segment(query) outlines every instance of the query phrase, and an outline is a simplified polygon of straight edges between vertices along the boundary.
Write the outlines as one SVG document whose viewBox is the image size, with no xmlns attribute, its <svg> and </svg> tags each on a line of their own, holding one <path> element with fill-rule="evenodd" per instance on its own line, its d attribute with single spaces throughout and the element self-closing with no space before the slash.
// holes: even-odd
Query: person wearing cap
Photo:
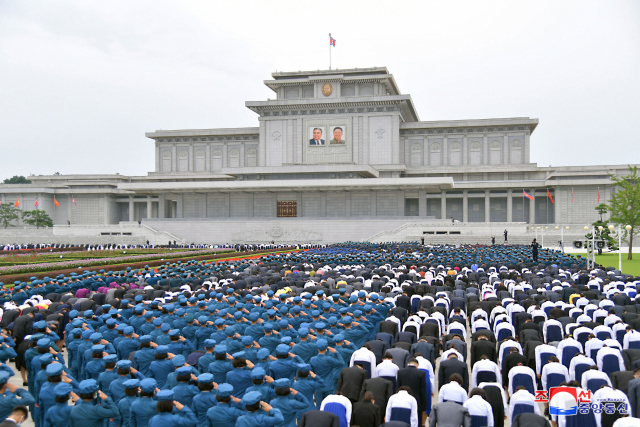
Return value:
<svg viewBox="0 0 640 427">
<path fill-rule="evenodd" d="M 84 370 L 81 369 L 81 378 L 86 379 L 84 380 L 91 379 L 97 380 L 101 372 L 105 372 L 103 357 L 107 355 L 105 351 L 105 346 L 102 344 L 92 345 L 91 354 L 92 360 L 87 363 L 84 367 Z"/>
<path fill-rule="evenodd" d="M 182 404 L 174 399 L 174 393 L 170 390 L 161 390 L 156 394 L 158 414 L 151 418 L 149 422 L 149 427 L 191 427 L 197 423 L 197 419 L 189 407 Z"/>
<path fill-rule="evenodd" d="M 197 378 L 197 388 L 199 389 L 199 393 L 193 397 L 192 405 L 192 409 L 197 419 L 197 427 L 207 427 L 207 410 L 217 404 L 216 397 L 216 393 L 212 391 L 219 386 L 214 381 L 213 375 L 209 373 L 202 373 Z"/>
<path fill-rule="evenodd" d="M 139 397 L 131 404 L 130 417 L 131 427 L 148 427 L 150 419 L 157 414 L 157 403 L 154 399 L 157 387 L 157 382 L 152 378 L 146 378 L 140 382 L 140 388 Z"/>
<path fill-rule="evenodd" d="M 270 366 L 271 372 L 274 379 L 277 380 L 281 378 L 287 378 L 292 381 L 296 371 L 297 371 L 297 364 L 303 361 L 300 357 L 295 355 L 290 352 L 290 347 L 285 344 L 281 344 L 276 347 L 276 356 L 277 360 L 273 361 Z"/>
<path fill-rule="evenodd" d="M 46 411 L 43 418 L 44 422 L 43 427 L 68 427 L 69 425 L 70 414 L 73 406 L 69 406 L 68 401 L 71 396 L 74 404 L 79 398 L 76 393 L 75 394 L 71 385 L 64 383 L 57 383 L 54 388 L 54 392 L 55 404 Z"/>
<path fill-rule="evenodd" d="M 314 340 L 310 339 L 309 332 L 308 328 L 301 328 L 298 330 L 299 342 L 292 347 L 291 353 L 300 357 L 304 363 L 309 363 L 310 359 L 314 356 L 318 354 L 316 345 Z"/>
<path fill-rule="evenodd" d="M 273 386 L 274 381 L 272 377 L 266 375 L 266 373 L 264 369 L 260 367 L 254 367 L 251 372 L 251 379 L 253 385 L 246 390 L 245 393 L 253 392 L 255 391 L 260 392 L 262 396 L 261 400 L 266 402 L 272 400 L 275 396 L 275 392 Z"/>
<path fill-rule="evenodd" d="M 300 411 L 300 413 L 316 409 L 313 399 L 315 390 L 325 388 L 326 385 L 323 379 L 318 376 L 313 372 L 308 364 L 297 364 L 297 372 L 293 388 L 306 397 L 309 403 L 307 409 L 304 411 Z"/>
<path fill-rule="evenodd" d="M 103 358 L 105 365 L 105 371 L 100 373 L 98 377 L 98 381 L 99 389 L 106 393 L 108 395 L 113 398 L 113 395 L 109 393 L 108 389 L 111 382 L 118 378 L 118 373 L 116 369 L 117 357 L 116 355 L 108 355 Z"/>
<path fill-rule="evenodd" d="M 177 385 L 172 388 L 174 395 L 174 400 L 175 400 L 190 408 L 193 408 L 193 398 L 201 392 L 196 386 L 189 383 L 192 379 L 196 380 L 196 376 L 192 372 L 192 368 L 189 366 L 182 366 L 176 370 L 176 377 Z"/>
<path fill-rule="evenodd" d="M 262 324 L 263 321 L 260 317 L 259 312 L 252 312 L 249 316 L 249 321 L 252 323 L 245 329 L 244 333 L 246 336 L 250 336 L 254 341 L 258 342 L 264 335 L 264 330 Z"/>
<path fill-rule="evenodd" d="M 105 419 L 115 418 L 119 416 L 118 408 L 111 398 L 98 389 L 98 385 L 96 381 L 92 379 L 81 381 L 78 388 L 78 396 L 81 398 L 71 411 L 69 419 L 70 421 L 70 427 L 103 427 Z M 96 392 L 99 399 L 96 405 L 93 400 L 96 398 Z"/>
<path fill-rule="evenodd" d="M 275 354 L 275 348 L 281 343 L 280 338 L 274 330 L 273 332 L 273 324 L 269 322 L 263 324 L 264 336 L 260 338 L 258 342 L 260 346 L 269 350 L 270 354 Z"/>
<path fill-rule="evenodd" d="M 217 405 L 214 406 L 207 411 L 207 427 L 235 427 L 237 419 L 244 414 L 244 411 L 235 406 L 241 402 L 242 400 L 233 396 L 234 388 L 231 384 L 223 383 L 218 385 L 216 392 Z M 230 405 L 233 400 L 234 406 Z"/>
<path fill-rule="evenodd" d="M 225 382 L 234 385 L 234 392 L 236 397 L 242 398 L 247 388 L 251 386 L 252 382 L 251 377 L 251 370 L 254 366 L 252 362 L 246 360 L 243 352 L 233 353 L 232 365 L 233 369 L 227 373 Z"/>
<path fill-rule="evenodd" d="M 168 346 L 157 346 L 155 349 L 155 360 L 150 365 L 149 369 L 150 375 L 158 382 L 158 388 L 162 389 L 165 385 L 168 375 L 174 371 L 174 366 L 169 357 Z"/>
<path fill-rule="evenodd" d="M 181 354 L 187 357 L 194 352 L 195 348 L 192 343 L 183 336 L 181 336 L 179 329 L 173 329 L 168 332 L 169 338 L 169 344 L 167 344 L 170 353 L 175 354 Z"/>
<path fill-rule="evenodd" d="M 297 390 L 291 387 L 291 381 L 286 378 L 282 378 L 275 381 L 274 382 L 276 397 L 270 401 L 270 405 L 280 410 L 285 420 L 278 426 L 287 427 L 295 427 L 297 414 L 309 407 L 309 401 L 305 395 Z"/>
<path fill-rule="evenodd" d="M 196 342 L 196 350 L 204 350 L 204 340 L 209 339 L 214 331 L 212 327 L 212 323 L 207 316 L 202 315 L 197 318 L 196 322 L 199 326 L 196 330 L 195 334 Z M 215 339 L 220 343 L 222 340 Z"/>
<path fill-rule="evenodd" d="M 269 350 L 265 348 L 261 348 L 257 351 L 256 355 L 259 361 L 253 365 L 256 367 L 260 367 L 265 370 L 266 373 L 269 374 L 271 373 L 270 367 L 273 360 L 276 360 L 274 356 L 271 356 Z"/>
<path fill-rule="evenodd" d="M 140 348 L 140 342 L 138 338 L 134 336 L 134 327 L 130 326 L 126 326 L 123 331 L 125 338 L 121 340 L 118 344 L 117 349 L 117 355 L 120 360 L 128 358 L 130 353 L 136 351 Z"/>
<path fill-rule="evenodd" d="M 208 369 L 210 364 L 215 360 L 214 349 L 216 345 L 216 341 L 211 339 L 207 339 L 204 344 L 205 354 L 198 359 L 198 370 L 201 374 L 209 372 Z"/>
<path fill-rule="evenodd" d="M 340 372 L 346 365 L 336 350 L 328 345 L 327 340 L 321 339 L 316 341 L 316 345 L 319 354 L 311 358 L 310 365 L 313 371 L 325 381 L 325 387 L 322 389 L 317 389 L 315 393 L 315 400 L 317 405 L 327 396 L 335 393 L 337 381 Z"/>
<path fill-rule="evenodd" d="M 214 350 L 214 361 L 209 364 L 208 368 L 208 372 L 214 375 L 214 381 L 220 384 L 225 382 L 227 373 L 234 369 L 230 360 L 228 360 L 227 350 L 224 345 L 217 345 Z"/>
<path fill-rule="evenodd" d="M 144 335 L 139 338 L 140 345 L 140 349 L 135 352 L 134 357 L 134 368 L 147 378 L 150 374 L 149 369 L 150 364 L 155 360 L 155 351 L 152 347 L 151 338 L 149 335 Z"/>
<path fill-rule="evenodd" d="M 63 375 L 64 367 L 61 363 L 52 363 L 47 366 L 45 371 L 47 380 L 42 386 L 38 393 L 38 397 L 36 401 L 36 406 L 34 414 L 34 420 L 36 420 L 36 425 L 41 426 L 44 424 L 44 416 L 47 410 L 55 405 L 55 394 L 54 389 L 58 384 L 63 383 L 77 386 L 78 383 Z"/>
<path fill-rule="evenodd" d="M 117 402 L 117 406 L 120 413 L 119 424 L 122 427 L 131 427 L 131 406 L 137 399 L 140 388 L 140 380 L 136 379 L 131 379 L 124 382 L 124 390 L 125 396 Z"/>
<path fill-rule="evenodd" d="M 280 410 L 261 400 L 261 394 L 258 392 L 252 392 L 246 394 L 241 403 L 247 412 L 247 414 L 239 417 L 236 422 L 236 427 L 276 426 L 287 425 L 284 417 Z"/>
<path fill-rule="evenodd" d="M 135 379 L 142 380 L 146 378 L 133 367 L 131 361 L 127 360 L 119 360 L 116 365 L 117 373 L 118 377 L 109 384 L 108 389 L 108 395 L 112 397 L 117 402 L 125 396 L 125 388 L 124 383 L 130 379 Z"/>
</svg>

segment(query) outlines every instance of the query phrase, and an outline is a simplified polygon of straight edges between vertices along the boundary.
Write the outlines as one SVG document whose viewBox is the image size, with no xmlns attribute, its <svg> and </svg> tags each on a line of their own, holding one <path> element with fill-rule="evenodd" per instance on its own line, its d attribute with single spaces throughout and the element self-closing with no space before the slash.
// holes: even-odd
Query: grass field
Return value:
<svg viewBox="0 0 640 427">
<path fill-rule="evenodd" d="M 640 253 L 636 253 L 634 252 L 632 261 L 628 261 L 627 258 L 628 255 L 625 251 L 622 255 L 622 273 L 636 276 L 640 276 Z M 601 255 L 596 255 L 596 263 L 600 264 L 606 267 L 612 266 L 617 269 L 619 265 L 618 253 L 604 253 Z M 585 252 L 580 254 L 573 254 L 576 255 L 581 255 L 586 258 Z"/>
</svg>

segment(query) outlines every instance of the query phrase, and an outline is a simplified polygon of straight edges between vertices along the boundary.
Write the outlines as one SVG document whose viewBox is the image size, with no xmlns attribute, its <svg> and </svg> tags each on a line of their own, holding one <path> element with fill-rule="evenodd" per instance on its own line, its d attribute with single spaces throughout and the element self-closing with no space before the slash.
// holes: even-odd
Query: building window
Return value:
<svg viewBox="0 0 640 427">
<path fill-rule="evenodd" d="M 374 94 L 374 90 L 373 85 L 361 85 L 359 89 L 359 95 L 362 96 L 371 96 Z"/>
<path fill-rule="evenodd" d="M 229 167 L 236 168 L 240 166 L 239 160 L 240 160 L 239 150 L 235 148 L 234 148 L 229 151 Z"/>
<path fill-rule="evenodd" d="M 422 148 L 421 144 L 417 143 L 416 143 L 411 146 L 410 156 L 410 166 L 413 167 L 421 167 L 422 165 Z"/>
<path fill-rule="evenodd" d="M 355 85 L 342 85 L 341 88 L 341 96 L 355 96 Z"/>
<path fill-rule="evenodd" d="M 517 140 L 513 140 L 511 144 L 510 151 L 510 163 L 513 164 L 520 164 L 523 162 L 522 159 L 522 145 L 521 141 Z"/>
<path fill-rule="evenodd" d="M 293 87 L 295 88 L 289 88 L 285 90 L 285 99 L 297 99 L 299 96 L 299 88 L 297 87 Z"/>
<path fill-rule="evenodd" d="M 490 164 L 500 164 L 501 162 L 501 157 L 502 153 L 501 146 L 501 142 L 496 140 L 495 140 L 491 142 L 490 149 Z"/>
<path fill-rule="evenodd" d="M 246 166 L 249 167 L 256 167 L 257 165 L 257 152 L 255 148 L 248 148 L 246 154 Z"/>
<path fill-rule="evenodd" d="M 460 165 L 462 164 L 461 160 L 461 146 L 459 142 L 453 142 L 450 146 L 450 165 Z"/>
<path fill-rule="evenodd" d="M 277 217 L 297 217 L 297 201 L 277 201 Z"/>
<path fill-rule="evenodd" d="M 172 168 L 172 155 L 171 151 L 167 150 L 164 150 L 162 154 L 162 169 L 161 167 L 162 172 L 171 172 Z"/>
<path fill-rule="evenodd" d="M 178 171 L 181 172 L 187 172 L 188 170 L 189 155 L 187 150 L 182 150 L 179 152 L 178 159 Z"/>
<path fill-rule="evenodd" d="M 479 141 L 473 141 L 470 146 L 470 162 L 468 162 L 472 165 L 480 165 L 482 162 L 482 160 L 481 145 Z"/>
<path fill-rule="evenodd" d="M 222 168 L 222 150 L 218 149 L 214 149 L 212 152 L 212 165 L 211 169 L 214 171 L 220 171 Z"/>
<path fill-rule="evenodd" d="M 435 142 L 431 144 L 430 149 L 430 165 L 433 166 L 440 166 L 441 164 L 441 147 L 440 143 L 436 142 Z"/>
<path fill-rule="evenodd" d="M 205 171 L 205 154 L 204 150 L 197 150 L 195 154 L 195 171 L 201 172 Z"/>
</svg>

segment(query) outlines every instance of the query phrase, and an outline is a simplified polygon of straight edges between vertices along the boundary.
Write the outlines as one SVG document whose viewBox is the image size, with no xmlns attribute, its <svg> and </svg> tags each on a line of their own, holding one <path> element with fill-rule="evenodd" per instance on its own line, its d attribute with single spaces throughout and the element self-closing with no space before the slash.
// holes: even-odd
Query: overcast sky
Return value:
<svg viewBox="0 0 640 427">
<path fill-rule="evenodd" d="M 244 101 L 274 98 L 273 92 L 261 83 L 274 71 L 328 69 L 330 32 L 338 42 L 332 53 L 334 68 L 387 66 L 404 94 L 411 94 L 421 120 L 472 119 L 527 116 L 541 120 L 532 136 L 531 160 L 541 166 L 640 163 L 640 1 L 612 1 L 402 1 L 176 1 L 0 0 L 0 179 L 14 175 L 106 173 L 145 175 L 154 168 L 153 141 L 143 135 L 152 130 L 258 126 L 257 115 L 244 107 Z"/>
</svg>

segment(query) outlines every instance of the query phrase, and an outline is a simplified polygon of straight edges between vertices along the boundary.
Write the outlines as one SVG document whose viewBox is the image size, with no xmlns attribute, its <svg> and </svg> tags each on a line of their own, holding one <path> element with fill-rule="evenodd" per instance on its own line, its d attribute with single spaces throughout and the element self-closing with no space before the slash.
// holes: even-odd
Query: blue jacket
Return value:
<svg viewBox="0 0 640 427">
<path fill-rule="evenodd" d="M 283 416 L 284 420 L 276 425 L 283 427 L 296 427 L 296 416 L 301 412 L 305 410 L 309 407 L 309 402 L 303 393 L 298 393 L 294 397 L 293 395 L 283 396 L 278 396 L 270 402 L 271 406 L 280 410 Z"/>
<path fill-rule="evenodd" d="M 115 418 L 119 416 L 118 408 L 111 398 L 107 398 L 106 400 L 102 400 L 100 404 L 94 405 L 94 401 L 80 401 L 72 408 L 70 416 L 70 427 L 103 427 L 104 423 L 106 419 Z"/>
<path fill-rule="evenodd" d="M 208 424 L 207 427 L 235 427 L 237 418 L 245 414 L 245 412 L 226 403 L 218 403 L 215 407 L 211 408 L 207 411 L 207 420 Z"/>
<path fill-rule="evenodd" d="M 131 404 L 131 427 L 148 427 L 150 419 L 157 414 L 157 403 L 152 397 L 139 397 Z"/>
<path fill-rule="evenodd" d="M 284 418 L 280 410 L 274 408 L 268 413 L 262 410 L 255 412 L 249 412 L 245 415 L 239 417 L 235 425 L 237 427 L 254 427 L 258 426 L 263 427 L 282 425 Z"/>
<path fill-rule="evenodd" d="M 63 403 L 57 403 L 52 407 L 47 410 L 44 417 L 44 427 L 69 427 L 70 423 L 70 416 L 73 406 L 69 406 L 67 402 Z"/>
<path fill-rule="evenodd" d="M 161 413 L 152 417 L 149 423 L 149 427 L 192 427 L 196 423 L 196 419 L 192 411 L 186 406 L 179 411 L 175 411 L 172 413 Z"/>
<path fill-rule="evenodd" d="M 197 419 L 197 427 L 207 427 L 208 424 L 207 419 L 207 411 L 218 403 L 216 397 L 215 391 L 207 392 L 201 392 L 197 395 L 193 397 L 193 401 L 192 406 L 194 414 Z"/>
</svg>

